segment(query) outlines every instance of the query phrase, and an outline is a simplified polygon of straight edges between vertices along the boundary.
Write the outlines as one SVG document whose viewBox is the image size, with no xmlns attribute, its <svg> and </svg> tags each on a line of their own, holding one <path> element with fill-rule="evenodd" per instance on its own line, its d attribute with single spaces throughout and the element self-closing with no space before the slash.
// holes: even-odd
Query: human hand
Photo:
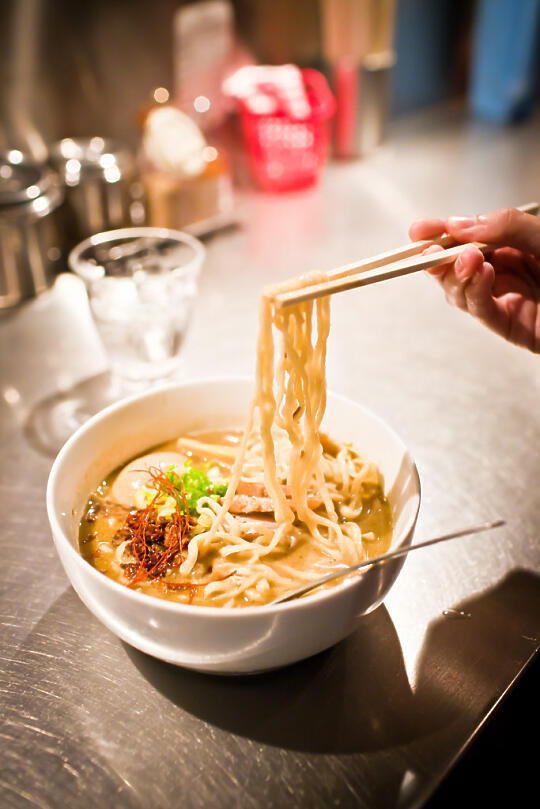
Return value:
<svg viewBox="0 0 540 809">
<path fill-rule="evenodd" d="M 479 249 L 472 246 L 465 249 L 454 262 L 428 270 L 441 284 L 450 303 L 474 316 L 489 328 L 507 340 L 540 354 L 540 218 L 507 207 L 484 215 L 465 217 L 452 217 L 446 220 L 425 218 L 411 224 L 409 234 L 412 240 L 429 240 L 447 232 L 460 243 L 477 242 L 489 244 L 495 248 L 484 255 Z M 442 249 L 439 245 L 431 245 L 423 253 L 437 252 Z"/>
</svg>

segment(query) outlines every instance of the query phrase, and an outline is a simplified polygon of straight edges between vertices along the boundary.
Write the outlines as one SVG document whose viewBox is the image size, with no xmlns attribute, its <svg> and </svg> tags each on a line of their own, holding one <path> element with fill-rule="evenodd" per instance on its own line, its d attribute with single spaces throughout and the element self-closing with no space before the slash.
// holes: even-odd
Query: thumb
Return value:
<svg viewBox="0 0 540 809">
<path fill-rule="evenodd" d="M 535 216 L 510 208 L 503 208 L 487 214 L 470 217 L 451 217 L 447 222 L 447 231 L 455 238 L 461 242 L 466 241 L 476 241 L 496 246 L 510 246 L 540 258 L 540 220 Z"/>
</svg>

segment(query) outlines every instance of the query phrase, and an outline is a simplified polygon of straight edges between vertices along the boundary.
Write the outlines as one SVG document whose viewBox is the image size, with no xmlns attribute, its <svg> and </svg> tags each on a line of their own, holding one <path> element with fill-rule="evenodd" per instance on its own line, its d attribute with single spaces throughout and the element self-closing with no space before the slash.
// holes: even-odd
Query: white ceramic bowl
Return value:
<svg viewBox="0 0 540 809">
<path fill-rule="evenodd" d="M 401 570 L 403 558 L 367 570 L 353 579 L 309 597 L 272 607 L 220 608 L 186 605 L 155 598 L 128 589 L 94 569 L 78 552 L 78 527 L 88 495 L 112 469 L 150 447 L 187 431 L 244 426 L 253 386 L 251 380 L 230 378 L 195 381 L 147 392 L 107 408 L 81 427 L 62 448 L 51 470 L 47 492 L 48 514 L 57 551 L 72 585 L 91 612 L 116 635 L 135 648 L 167 662 L 202 671 L 232 674 L 254 672 L 283 666 L 308 657 L 335 644 L 353 631 L 360 616 L 378 607 Z M 391 503 L 395 528 L 392 548 L 411 543 L 420 501 L 420 484 L 415 464 L 401 440 L 382 420 L 350 400 L 329 394 L 324 428 L 340 439 L 351 442 L 379 466 L 385 478 L 385 489 Z"/>
</svg>

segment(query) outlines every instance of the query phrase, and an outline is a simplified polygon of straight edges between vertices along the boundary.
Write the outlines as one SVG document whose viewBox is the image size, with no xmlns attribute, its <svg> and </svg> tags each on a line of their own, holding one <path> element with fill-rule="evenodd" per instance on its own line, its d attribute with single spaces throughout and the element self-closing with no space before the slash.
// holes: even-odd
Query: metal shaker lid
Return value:
<svg viewBox="0 0 540 809">
<path fill-rule="evenodd" d="M 19 150 L 13 149 L 0 154 L 0 216 L 6 215 L 40 217 L 46 215 L 62 201 L 63 195 L 57 173 L 48 166 L 37 163 L 25 156 Z"/>
<path fill-rule="evenodd" d="M 111 140 L 96 136 L 91 138 L 65 138 L 53 145 L 50 152 L 50 159 L 61 175 L 67 186 L 77 186 L 84 178 L 95 177 L 110 183 L 117 182 L 124 177 L 133 173 L 135 163 L 131 153 Z"/>
</svg>

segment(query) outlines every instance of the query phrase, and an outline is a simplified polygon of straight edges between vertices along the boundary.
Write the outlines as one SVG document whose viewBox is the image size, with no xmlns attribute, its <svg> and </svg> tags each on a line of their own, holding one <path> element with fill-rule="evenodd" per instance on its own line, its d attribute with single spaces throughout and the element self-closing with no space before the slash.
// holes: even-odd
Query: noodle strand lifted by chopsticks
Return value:
<svg viewBox="0 0 540 809">
<path fill-rule="evenodd" d="M 278 310 L 273 301 L 274 295 L 293 287 L 290 283 L 266 289 L 260 302 L 260 328 L 257 346 L 256 384 L 247 425 L 232 472 L 226 496 L 210 529 L 204 537 L 207 545 L 223 534 L 223 525 L 238 487 L 256 420 L 266 489 L 272 502 L 277 527 L 269 544 L 266 537 L 250 541 L 250 547 L 261 545 L 254 555 L 257 560 L 250 568 L 250 572 L 259 567 L 259 576 L 273 577 L 261 560 L 264 556 L 278 548 L 282 540 L 290 536 L 296 519 L 304 523 L 307 533 L 321 545 L 327 556 L 336 561 L 343 557 L 355 561 L 362 556 L 362 548 L 358 541 L 359 528 L 340 525 L 325 478 L 328 460 L 323 461 L 323 453 L 319 433 L 326 406 L 326 348 L 330 325 L 330 298 L 323 298 Z M 283 466 L 283 432 L 290 444 L 286 483 L 291 497 L 286 496 L 278 468 Z M 235 539 L 222 555 L 233 563 L 235 554 L 245 549 L 246 543 Z M 308 503 L 308 495 L 318 494 L 323 507 L 316 512 Z M 324 274 L 304 278 L 305 284 L 324 279 Z M 274 347 L 274 330 L 278 337 L 276 358 Z M 224 581 L 220 588 L 212 587 L 212 591 L 230 588 Z M 338 471 L 344 462 L 335 460 Z"/>
</svg>

